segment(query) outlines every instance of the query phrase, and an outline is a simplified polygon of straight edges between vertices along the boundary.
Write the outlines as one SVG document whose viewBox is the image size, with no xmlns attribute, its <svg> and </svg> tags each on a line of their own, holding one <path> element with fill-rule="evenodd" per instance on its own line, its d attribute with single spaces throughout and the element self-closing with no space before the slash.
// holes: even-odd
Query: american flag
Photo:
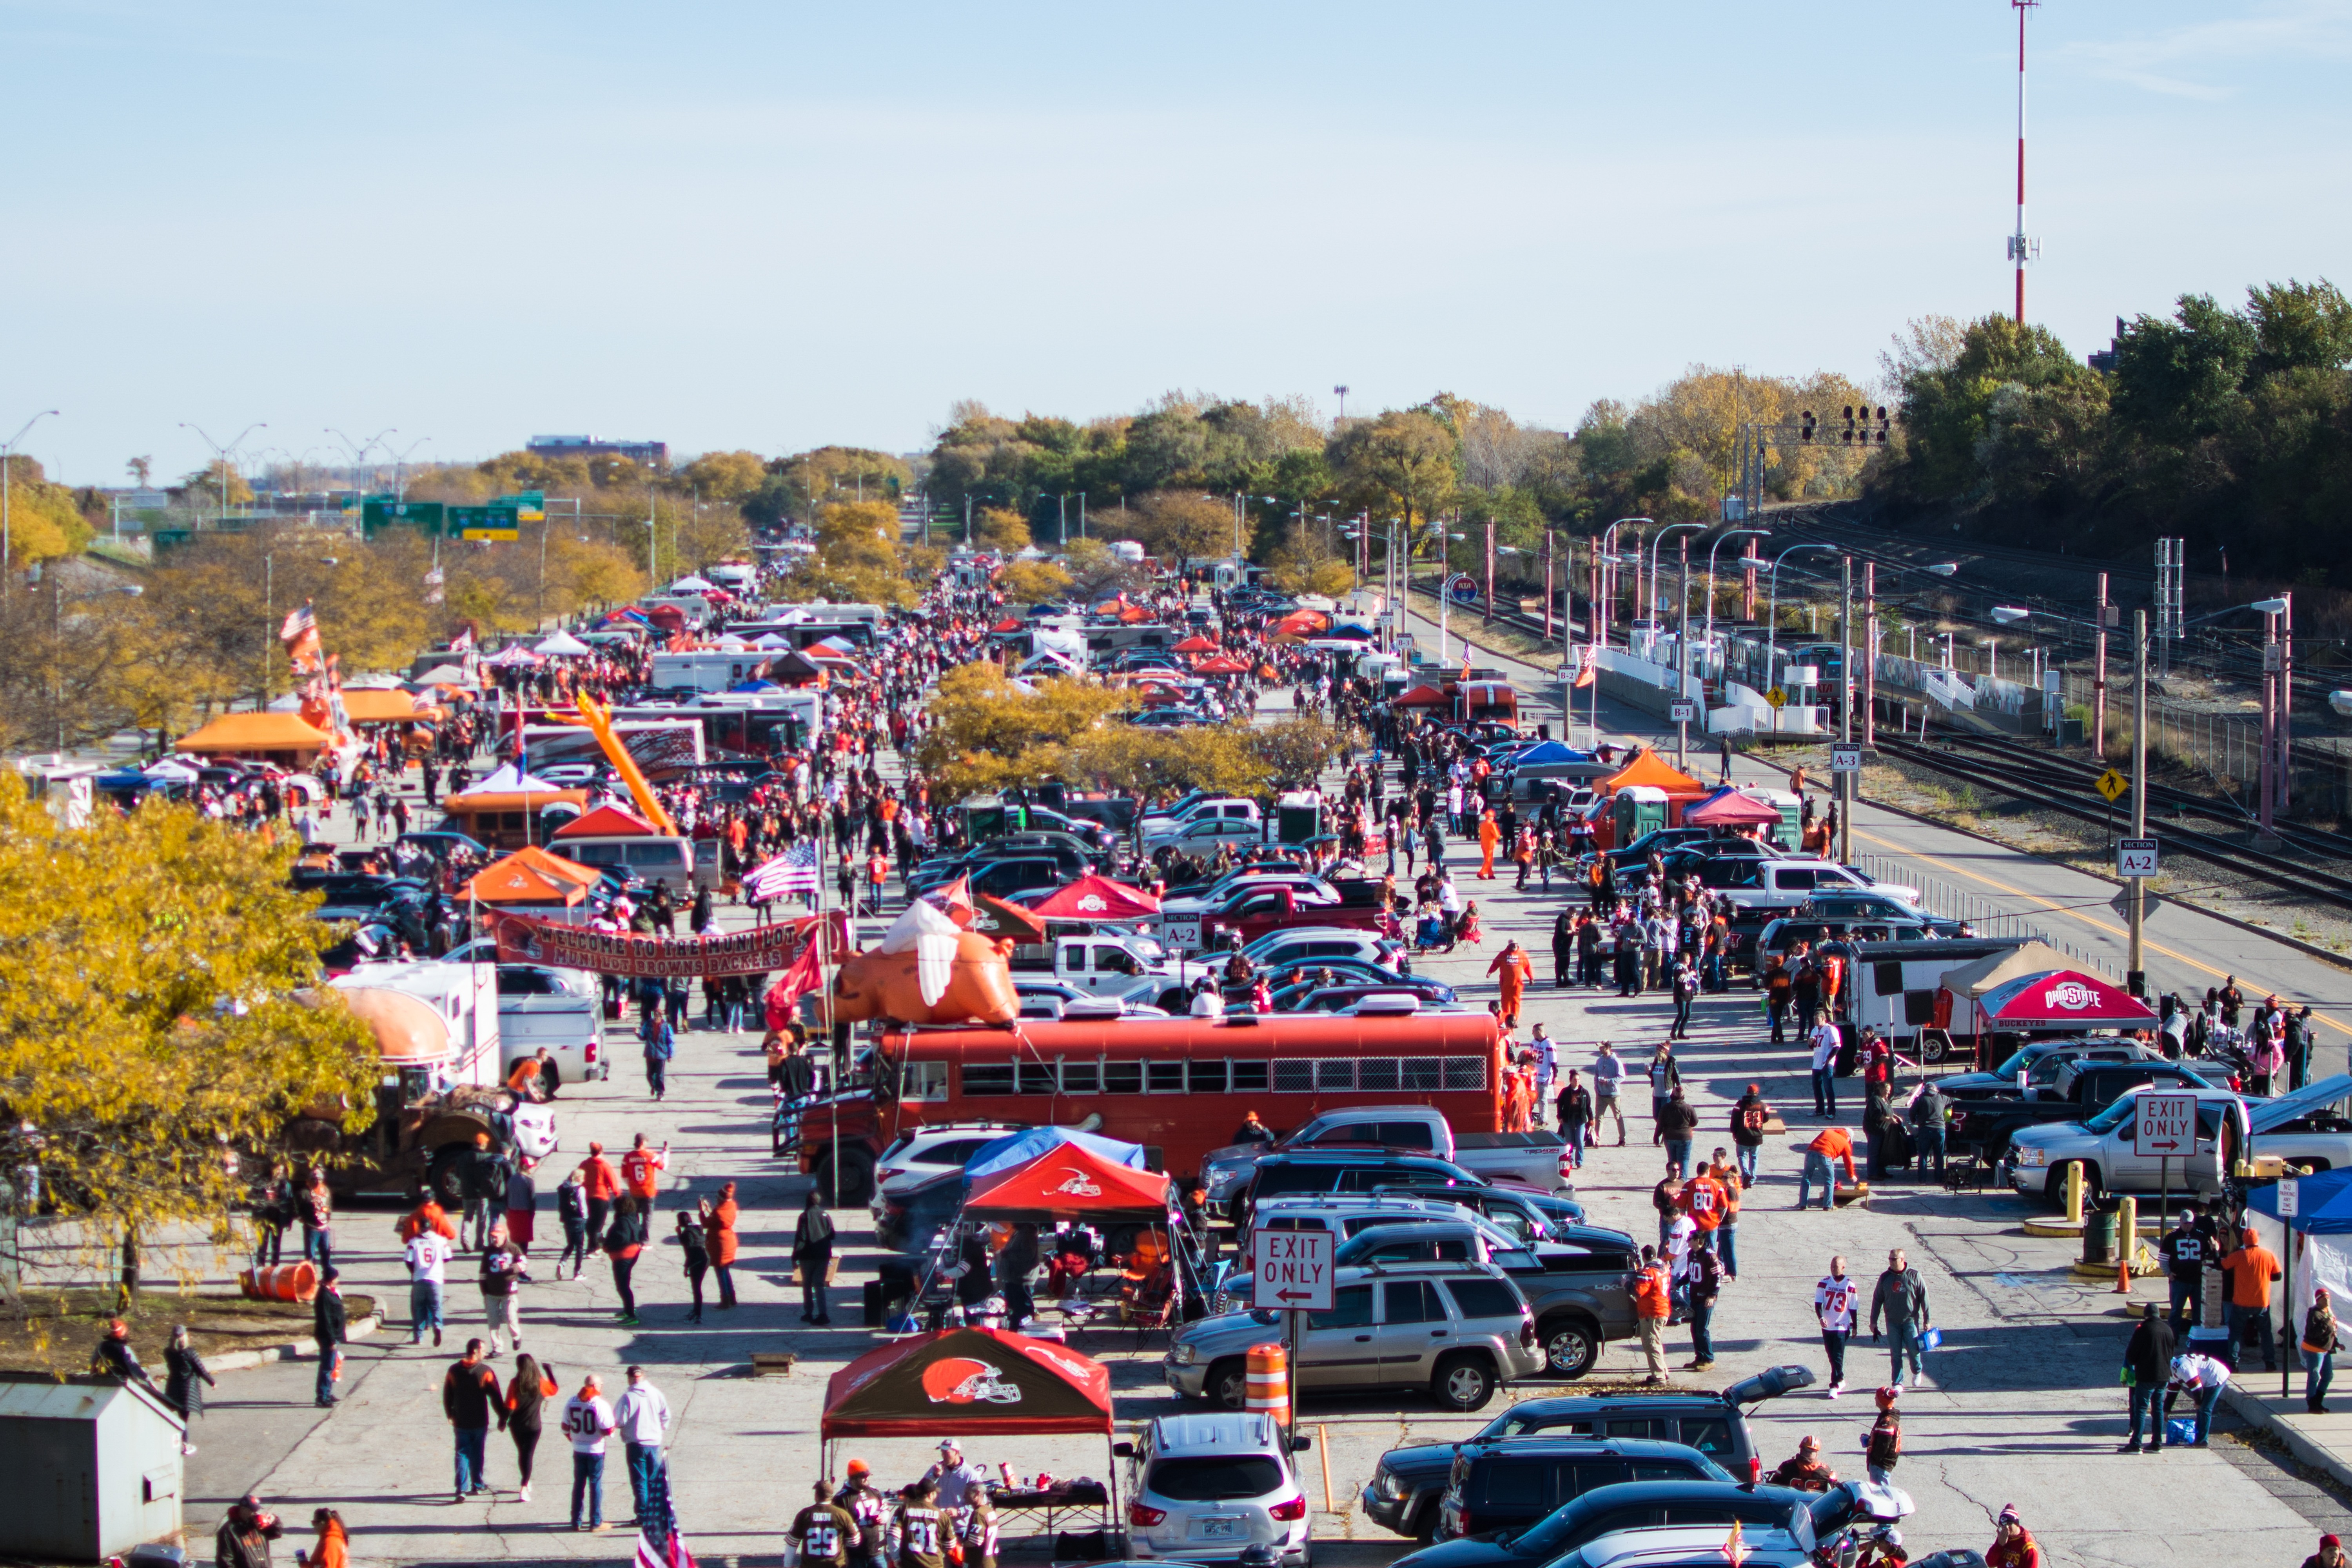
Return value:
<svg viewBox="0 0 2352 1568">
<path fill-rule="evenodd" d="M 289 613 L 281 626 L 279 639 L 283 644 L 291 644 L 306 632 L 315 630 L 317 623 L 312 605 L 307 600 L 301 606 Z"/>
<path fill-rule="evenodd" d="M 642 1521 L 634 1561 L 635 1568 L 695 1568 L 695 1561 L 678 1532 L 666 1465 L 656 1466 L 649 1484 L 646 1519 Z"/>
<path fill-rule="evenodd" d="M 814 894 L 819 888 L 818 845 L 814 837 L 803 837 L 788 846 L 784 851 L 755 868 L 745 880 L 745 890 L 752 899 L 764 902 L 796 892 Z"/>
</svg>

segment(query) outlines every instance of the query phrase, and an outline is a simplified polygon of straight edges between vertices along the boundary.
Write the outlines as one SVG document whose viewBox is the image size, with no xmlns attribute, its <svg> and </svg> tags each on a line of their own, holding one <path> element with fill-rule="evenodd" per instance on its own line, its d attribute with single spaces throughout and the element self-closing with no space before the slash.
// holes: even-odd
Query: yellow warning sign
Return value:
<svg viewBox="0 0 2352 1568">
<path fill-rule="evenodd" d="M 1781 688 L 1775 686 L 1764 694 L 1766 701 L 1772 707 L 1777 710 L 1784 706 L 1787 700 L 1787 695 Z"/>
<path fill-rule="evenodd" d="M 2095 786 L 2111 805 L 2131 786 L 2129 779 L 2113 768 L 2105 771 L 2095 782 Z"/>
</svg>

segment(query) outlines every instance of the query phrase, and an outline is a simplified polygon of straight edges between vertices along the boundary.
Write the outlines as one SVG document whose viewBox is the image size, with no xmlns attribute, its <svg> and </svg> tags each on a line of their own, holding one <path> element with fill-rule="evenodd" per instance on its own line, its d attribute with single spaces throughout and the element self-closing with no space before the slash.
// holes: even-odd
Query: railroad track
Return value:
<svg viewBox="0 0 2352 1568">
<path fill-rule="evenodd" d="M 2119 815 L 2092 791 L 2087 778 L 2045 755 L 2033 763 L 1982 760 L 1938 744 L 1879 736 L 1876 748 L 1893 757 L 1961 780 L 1982 790 L 2032 802 L 2038 807 L 2104 826 L 2116 825 Z M 2247 847 L 2216 845 L 2205 835 L 2174 826 L 2150 824 L 2148 833 L 2165 852 L 2182 854 L 2339 909 L 2352 910 L 2352 878 L 2312 868 L 2290 857 Z M 2214 814 L 2210 803 L 2183 795 L 2184 801 Z"/>
</svg>

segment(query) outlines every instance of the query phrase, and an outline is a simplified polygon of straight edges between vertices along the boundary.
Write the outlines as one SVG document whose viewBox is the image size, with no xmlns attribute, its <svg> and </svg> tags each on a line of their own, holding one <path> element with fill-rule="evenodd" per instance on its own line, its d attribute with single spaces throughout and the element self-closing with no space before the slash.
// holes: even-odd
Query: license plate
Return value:
<svg viewBox="0 0 2352 1568">
<path fill-rule="evenodd" d="M 1193 1537 L 1204 1540 L 1238 1538 L 1242 1533 L 1243 1521 L 1236 1517 L 1197 1518 L 1193 1522 Z"/>
</svg>

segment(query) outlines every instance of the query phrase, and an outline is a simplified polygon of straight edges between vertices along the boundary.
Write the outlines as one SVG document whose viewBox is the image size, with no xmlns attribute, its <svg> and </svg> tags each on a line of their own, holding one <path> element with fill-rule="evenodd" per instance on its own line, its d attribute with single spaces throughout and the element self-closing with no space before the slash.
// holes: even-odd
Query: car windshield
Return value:
<svg viewBox="0 0 2352 1568">
<path fill-rule="evenodd" d="M 1258 1498 L 1276 1490 L 1282 1481 L 1276 1462 L 1265 1456 L 1214 1456 L 1209 1457 L 1163 1458 L 1154 1462 L 1145 1483 L 1146 1489 L 1163 1498 L 1179 1502 L 1213 1502 Z"/>
<path fill-rule="evenodd" d="M 2133 1116 L 2139 1096 L 2126 1094 L 2084 1123 L 2089 1131 L 2099 1133 L 2110 1131 Z"/>
<path fill-rule="evenodd" d="M 2046 1054 L 2047 1047 L 2038 1047 L 2029 1046 L 2019 1050 L 1994 1070 L 1994 1075 L 2006 1079 L 2013 1079 L 2015 1075 L 2030 1067 L 2041 1054 Z"/>
</svg>

